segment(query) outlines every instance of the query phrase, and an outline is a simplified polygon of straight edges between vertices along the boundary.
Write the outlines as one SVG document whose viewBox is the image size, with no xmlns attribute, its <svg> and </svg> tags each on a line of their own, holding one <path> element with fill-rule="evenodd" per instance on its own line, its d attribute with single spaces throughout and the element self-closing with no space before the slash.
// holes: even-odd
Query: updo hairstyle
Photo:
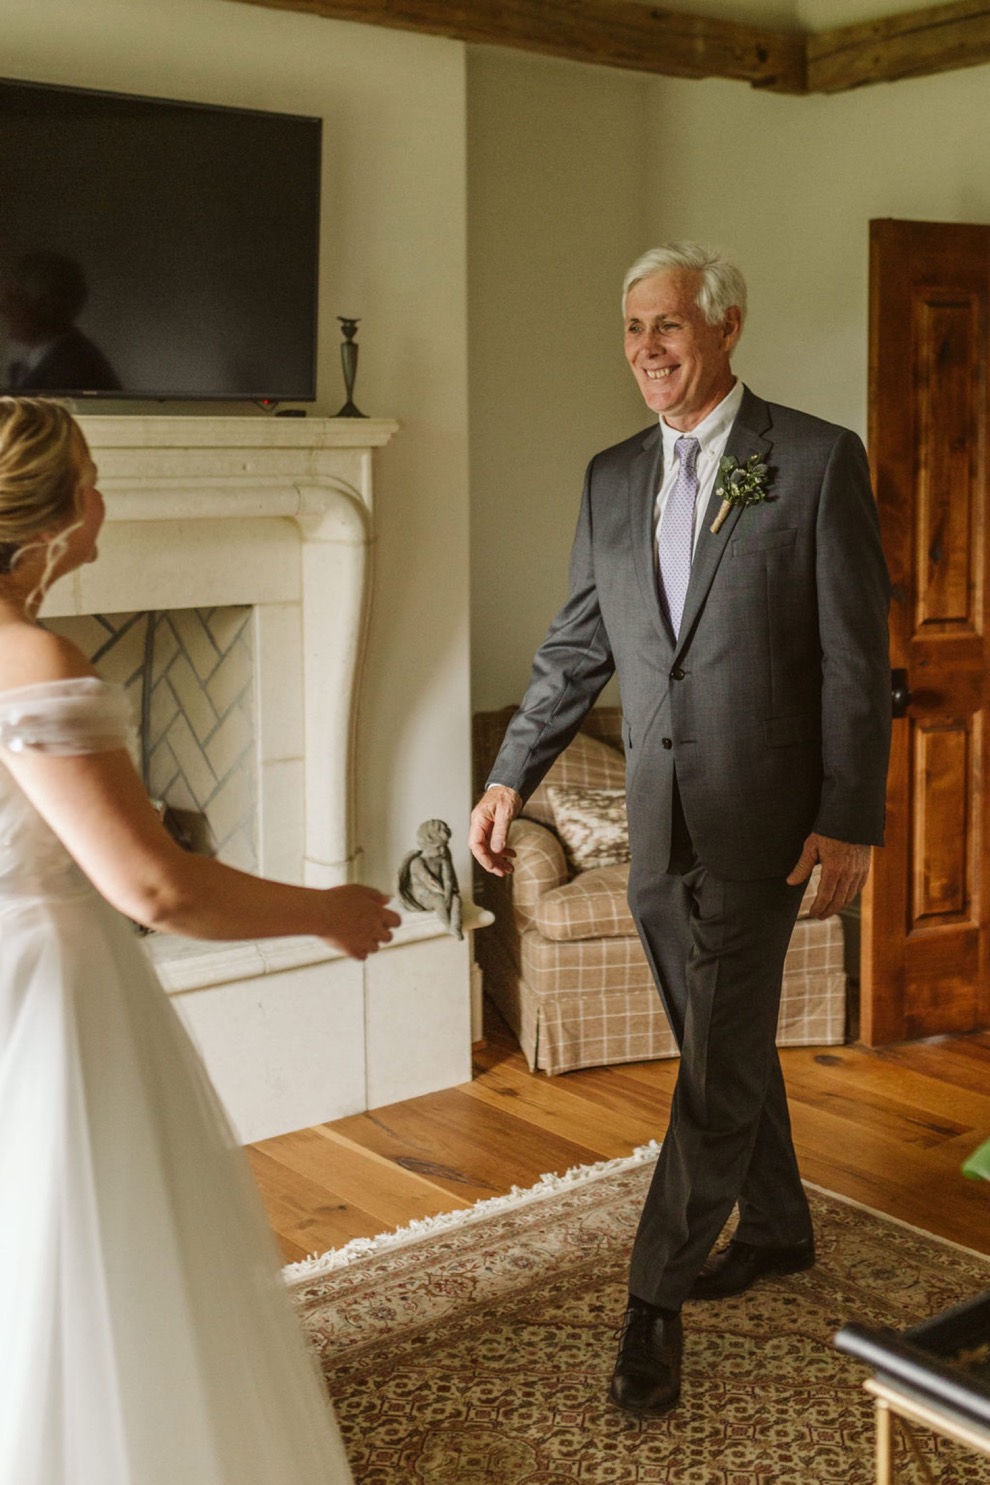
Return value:
<svg viewBox="0 0 990 1485">
<path fill-rule="evenodd" d="M 71 414 L 60 403 L 42 398 L 0 397 L 0 576 L 11 572 L 20 551 L 38 541 L 42 534 L 61 527 L 75 515 L 80 476 L 79 458 L 82 436 Z"/>
</svg>

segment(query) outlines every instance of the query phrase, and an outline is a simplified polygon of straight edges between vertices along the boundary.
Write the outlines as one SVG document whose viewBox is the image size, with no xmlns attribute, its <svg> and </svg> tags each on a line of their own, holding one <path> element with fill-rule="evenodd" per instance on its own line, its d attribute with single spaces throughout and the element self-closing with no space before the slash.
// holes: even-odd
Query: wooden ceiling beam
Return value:
<svg viewBox="0 0 990 1485">
<path fill-rule="evenodd" d="M 643 5 L 631 0 L 470 0 L 455 4 L 444 0 L 245 0 L 252 3 L 333 18 L 444 36 L 465 42 L 491 44 L 527 50 L 576 61 L 693 79 L 716 77 L 746 81 L 759 88 L 788 93 L 805 92 L 804 37 L 798 32 L 782 32 Z"/>
<path fill-rule="evenodd" d="M 990 62 L 990 3 L 986 0 L 956 0 L 952 3 L 941 4 L 807 37 L 808 92 L 837 92 L 871 83 L 916 77 Z"/>
<path fill-rule="evenodd" d="M 630 0 L 238 0 L 245 3 L 441 36 L 469 43 L 500 45 L 581 62 L 691 79 L 715 77 L 745 81 L 760 89 L 791 94 L 838 92 L 871 83 L 933 74 L 990 61 L 990 0 L 957 0 L 820 33 L 779 31 L 679 12 Z"/>
</svg>

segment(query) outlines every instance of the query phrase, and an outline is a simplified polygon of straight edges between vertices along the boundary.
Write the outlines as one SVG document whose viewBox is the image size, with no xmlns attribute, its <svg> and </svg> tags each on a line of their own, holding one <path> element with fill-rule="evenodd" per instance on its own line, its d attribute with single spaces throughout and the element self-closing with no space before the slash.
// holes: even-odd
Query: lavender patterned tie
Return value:
<svg viewBox="0 0 990 1485">
<path fill-rule="evenodd" d="M 658 557 L 661 600 L 674 638 L 678 636 L 689 581 L 693 547 L 695 508 L 699 486 L 696 465 L 700 444 L 695 437 L 681 437 L 674 445 L 679 462 L 678 476 L 665 506 L 658 537 Z"/>
</svg>

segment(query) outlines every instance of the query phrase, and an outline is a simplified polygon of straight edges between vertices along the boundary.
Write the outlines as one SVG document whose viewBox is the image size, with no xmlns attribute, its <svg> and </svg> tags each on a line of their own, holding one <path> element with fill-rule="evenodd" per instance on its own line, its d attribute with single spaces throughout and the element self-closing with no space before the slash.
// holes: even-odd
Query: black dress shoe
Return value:
<svg viewBox="0 0 990 1485">
<path fill-rule="evenodd" d="M 662 1310 L 631 1300 L 623 1319 L 617 1360 L 609 1391 L 610 1400 L 621 1408 L 635 1413 L 659 1416 L 671 1410 L 679 1398 L 683 1337 L 680 1313 Z"/>
<path fill-rule="evenodd" d="M 727 1246 L 708 1259 L 695 1282 L 689 1296 L 692 1300 L 714 1300 L 741 1293 L 762 1277 L 772 1275 L 785 1275 L 809 1269 L 815 1262 L 814 1239 L 810 1238 L 803 1242 L 787 1246 L 759 1246 L 733 1239 Z"/>
</svg>

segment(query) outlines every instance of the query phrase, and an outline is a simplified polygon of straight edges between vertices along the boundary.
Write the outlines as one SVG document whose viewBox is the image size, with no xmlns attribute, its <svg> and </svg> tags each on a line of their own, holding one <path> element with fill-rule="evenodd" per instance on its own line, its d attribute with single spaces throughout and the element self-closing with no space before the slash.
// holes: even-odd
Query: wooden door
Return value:
<svg viewBox="0 0 990 1485">
<path fill-rule="evenodd" d="M 988 293 L 990 289 L 990 227 L 883 220 L 871 223 L 870 408 L 869 444 L 884 544 L 892 578 L 891 665 L 902 672 L 910 698 L 895 717 L 887 801 L 887 846 L 874 854 L 873 873 L 863 901 L 861 1031 L 868 1045 L 978 1028 L 990 1023 L 990 996 L 987 991 L 990 842 L 986 816 L 988 768 L 987 681 L 988 605 L 987 554 Z"/>
</svg>

